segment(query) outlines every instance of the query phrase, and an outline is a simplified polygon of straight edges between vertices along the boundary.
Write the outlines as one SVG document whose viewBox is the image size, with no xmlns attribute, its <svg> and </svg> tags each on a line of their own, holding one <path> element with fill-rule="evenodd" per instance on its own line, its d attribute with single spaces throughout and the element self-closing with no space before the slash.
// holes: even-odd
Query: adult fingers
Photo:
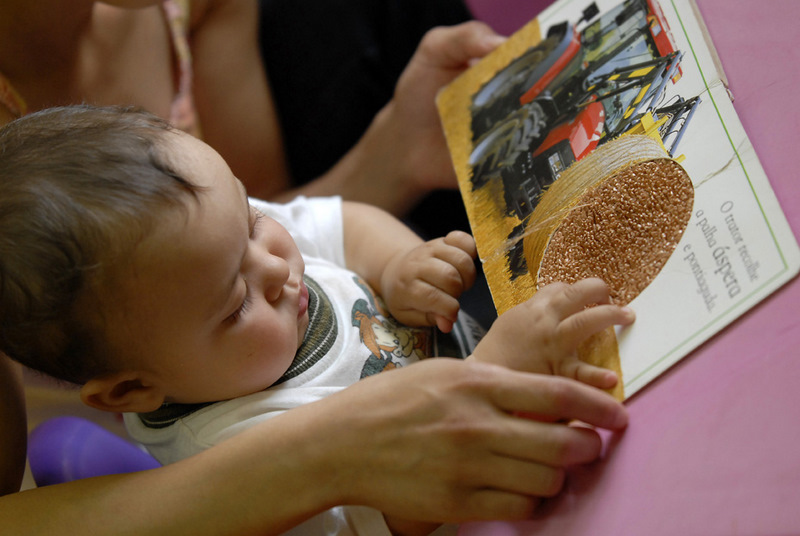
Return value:
<svg viewBox="0 0 800 536">
<path fill-rule="evenodd" d="M 443 521 L 447 522 L 494 520 L 522 520 L 530 518 L 541 501 L 539 497 L 514 493 L 492 489 L 479 489 L 466 497 L 464 507 L 469 516 L 467 519 L 449 519 Z"/>
<path fill-rule="evenodd" d="M 371 377 L 324 400 L 321 408 L 338 415 L 359 415 L 347 423 L 347 434 L 333 434 L 333 445 L 326 445 L 325 451 L 332 449 L 340 459 L 336 467 L 352 483 L 338 501 L 368 504 L 393 515 L 432 520 L 458 521 L 493 518 L 520 518 L 536 504 L 533 495 L 547 496 L 561 488 L 563 467 L 595 458 L 600 450 L 599 436 L 593 430 L 556 423 L 530 421 L 511 415 L 518 410 L 543 415 L 552 420 L 574 419 L 605 428 L 620 429 L 628 422 L 624 407 L 607 394 L 567 379 L 512 371 L 496 365 L 449 359 L 430 359 L 411 366 Z M 364 400 L 381 400 L 381 404 L 364 404 Z M 319 411 L 311 412 L 317 420 Z M 340 419 L 335 429 L 342 429 Z"/>
<path fill-rule="evenodd" d="M 506 38 L 497 34 L 492 28 L 483 22 L 475 21 L 470 21 L 455 26 L 434 28 L 424 36 L 419 48 L 418 52 L 432 62 L 443 68 L 460 68 L 475 58 L 481 58 L 505 42 Z"/>
<path fill-rule="evenodd" d="M 497 457 L 485 466 L 475 468 L 475 475 L 465 474 L 464 476 L 470 484 L 466 488 L 469 500 L 474 501 L 469 510 L 479 518 L 489 515 L 507 518 L 509 511 L 498 515 L 496 504 L 481 504 L 481 501 L 490 498 L 490 496 L 481 496 L 479 492 L 489 490 L 505 495 L 505 501 L 511 496 L 541 498 L 554 496 L 562 490 L 565 479 L 565 468 L 553 467 L 538 463 L 534 463 L 508 458 Z"/>
<path fill-rule="evenodd" d="M 498 367 L 493 372 L 496 384 L 491 394 L 493 403 L 499 408 L 509 412 L 518 412 L 547 421 L 578 420 L 590 425 L 611 430 L 620 430 L 627 426 L 628 418 L 627 410 L 609 394 L 567 378 L 512 371 Z"/>
<path fill-rule="evenodd" d="M 529 464 L 531 476 L 538 475 L 536 494 L 544 496 L 555 494 L 560 487 L 559 481 L 553 479 L 554 475 L 543 474 L 538 466 L 553 468 L 563 468 L 578 464 L 588 463 L 596 459 L 601 452 L 602 442 L 598 433 L 591 428 L 569 426 L 563 422 L 544 422 L 525 417 L 509 416 L 510 421 L 506 425 L 503 437 L 498 437 L 492 447 L 495 452 L 521 463 Z M 506 479 L 495 482 L 496 486 L 505 489 L 528 493 L 533 491 L 529 488 L 517 488 L 512 485 L 515 478 L 512 472 L 504 475 L 498 472 L 497 479 Z"/>
<path fill-rule="evenodd" d="M 592 461 L 598 457 L 601 449 L 601 442 L 597 433 L 586 427 L 580 429 L 563 424 L 543 423 L 504 414 L 496 418 L 511 422 L 499 422 L 490 416 L 483 433 L 478 433 L 474 430 L 464 431 L 459 447 L 460 452 L 440 461 L 440 469 L 446 474 L 458 474 L 458 483 L 466 489 L 495 489 L 527 495 L 546 496 L 556 495 L 563 485 L 563 468 Z M 432 452 L 431 456 L 438 456 L 441 452 Z"/>
<path fill-rule="evenodd" d="M 558 375 L 572 378 L 584 384 L 600 389 L 610 389 L 614 387 L 619 379 L 613 371 L 586 363 L 574 358 L 561 365 L 559 369 L 554 372 Z"/>
</svg>

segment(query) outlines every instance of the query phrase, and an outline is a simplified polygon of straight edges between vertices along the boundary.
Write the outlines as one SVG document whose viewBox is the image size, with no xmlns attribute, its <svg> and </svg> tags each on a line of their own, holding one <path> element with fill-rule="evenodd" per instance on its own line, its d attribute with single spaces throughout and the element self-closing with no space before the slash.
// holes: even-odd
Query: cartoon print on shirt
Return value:
<svg viewBox="0 0 800 536">
<path fill-rule="evenodd" d="M 367 299 L 359 299 L 354 303 L 351 316 L 352 324 L 359 329 L 361 341 L 370 351 L 371 355 L 367 358 L 361 373 L 362 378 L 390 369 L 401 367 L 408 363 L 429 357 L 431 343 L 429 330 L 412 328 L 401 325 L 389 314 L 380 298 L 376 296 L 367 284 L 358 277 L 353 277 L 355 284 L 364 290 Z"/>
</svg>

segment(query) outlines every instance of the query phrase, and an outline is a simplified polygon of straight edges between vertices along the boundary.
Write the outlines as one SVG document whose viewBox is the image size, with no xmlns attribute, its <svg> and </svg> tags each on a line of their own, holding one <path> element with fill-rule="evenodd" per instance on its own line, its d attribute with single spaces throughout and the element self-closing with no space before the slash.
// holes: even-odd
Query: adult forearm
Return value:
<svg viewBox="0 0 800 536">
<path fill-rule="evenodd" d="M 339 162 L 324 175 L 305 185 L 271 197 L 272 201 L 287 201 L 299 195 L 312 196 L 340 195 L 345 200 L 367 203 L 381 208 L 397 216 L 402 216 L 409 212 L 429 189 L 418 184 L 409 168 L 408 156 L 403 144 L 408 142 L 401 139 L 394 120 L 394 107 L 391 102 L 379 112 L 362 138 Z"/>
<path fill-rule="evenodd" d="M 319 469 L 330 458 L 305 449 L 303 445 L 313 443 L 303 424 L 312 425 L 309 419 L 294 425 L 294 420 L 279 417 L 196 456 L 168 466 L 143 472 L 94 478 L 30 490 L 0 498 L 0 525 L 3 533 L 24 535 L 77 534 L 108 535 L 178 535 L 207 536 L 256 534 L 261 535 L 279 534 L 338 501 L 337 492 L 326 485 Z"/>
<path fill-rule="evenodd" d="M 564 482 L 562 468 L 595 460 L 602 450 L 599 435 L 583 427 L 569 427 L 557 422 L 575 419 L 596 426 L 620 431 L 627 423 L 626 410 L 609 395 L 566 379 L 510 371 L 501 367 L 446 359 L 431 359 L 400 369 L 373 376 L 321 401 L 297 408 L 259 425 L 199 455 L 165 467 L 141 473 L 94 478 L 0 497 L 0 526 L 9 534 L 177 535 L 278 534 L 314 514 L 336 504 L 365 504 L 396 518 L 454 522 L 482 519 L 518 519 L 528 516 L 540 497 L 554 495 Z M 516 412 L 542 416 L 542 421 L 514 418 Z"/>
</svg>

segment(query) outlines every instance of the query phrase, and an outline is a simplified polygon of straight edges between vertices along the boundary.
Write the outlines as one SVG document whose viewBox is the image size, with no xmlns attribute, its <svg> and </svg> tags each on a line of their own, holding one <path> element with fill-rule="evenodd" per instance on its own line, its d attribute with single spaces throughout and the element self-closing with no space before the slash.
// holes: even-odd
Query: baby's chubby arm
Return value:
<svg viewBox="0 0 800 536">
<path fill-rule="evenodd" d="M 568 377 L 598 388 L 607 389 L 616 385 L 617 378 L 614 372 L 588 364 L 578 359 L 577 348 L 588 337 L 613 325 L 629 325 L 634 321 L 635 315 L 632 309 L 611 304 L 607 285 L 601 279 L 592 278 L 579 281 L 571 285 L 556 283 L 543 287 L 529 300 L 509 310 L 497 319 L 469 359 L 503 365 L 515 370 Z"/>
<path fill-rule="evenodd" d="M 358 203 L 345 202 L 343 206 L 345 255 L 347 266 L 367 281 L 383 298 L 392 315 L 402 323 L 415 326 L 436 325 L 443 331 L 449 332 L 456 319 L 459 308 L 458 297 L 473 284 L 476 276 L 474 261 L 477 253 L 474 241 L 466 232 L 454 231 L 444 237 L 425 242 L 404 224 L 388 213 L 375 207 Z"/>
</svg>

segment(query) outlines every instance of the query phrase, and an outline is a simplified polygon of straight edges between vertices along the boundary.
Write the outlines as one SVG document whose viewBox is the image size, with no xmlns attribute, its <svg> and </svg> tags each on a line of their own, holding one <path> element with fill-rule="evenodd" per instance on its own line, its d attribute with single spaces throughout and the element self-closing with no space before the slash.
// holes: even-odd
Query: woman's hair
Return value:
<svg viewBox="0 0 800 536">
<path fill-rule="evenodd" d="M 197 188 L 172 170 L 164 148 L 174 133 L 169 124 L 153 115 L 134 108 L 81 106 L 47 109 L 13 121 L 0 130 L 0 349 L 13 359 L 53 377 L 82 385 L 89 379 L 116 370 L 109 359 L 102 312 L 98 306 L 97 287 L 126 261 L 126 257 L 148 233 L 165 207 L 186 205 L 187 199 L 196 197 Z"/>
</svg>

